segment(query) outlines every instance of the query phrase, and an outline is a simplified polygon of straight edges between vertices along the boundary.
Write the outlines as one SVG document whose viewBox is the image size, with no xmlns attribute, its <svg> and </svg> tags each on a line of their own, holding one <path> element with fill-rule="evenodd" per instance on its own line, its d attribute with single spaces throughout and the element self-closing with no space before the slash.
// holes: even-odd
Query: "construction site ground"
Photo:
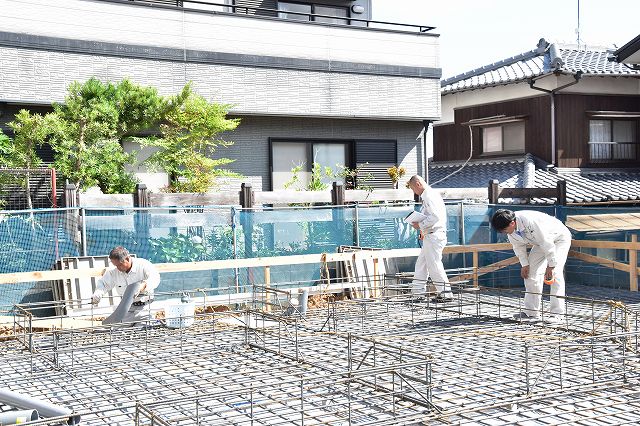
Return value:
<svg viewBox="0 0 640 426">
<path fill-rule="evenodd" d="M 373 299 L 341 300 L 311 309 L 303 316 L 295 312 L 251 308 L 227 312 L 203 313 L 191 327 L 170 329 L 161 325 L 70 328 L 30 333 L 17 326 L 12 337 L 0 343 L 0 376 L 3 387 L 73 409 L 85 425 L 389 425 L 393 424 L 530 425 L 611 425 L 640 423 L 640 359 L 637 352 L 640 295 L 628 291 L 569 285 L 566 316 L 556 325 L 511 320 L 521 309 L 523 295 L 521 291 L 489 289 L 456 292 L 454 301 L 441 305 L 403 295 L 389 295 Z M 57 424 L 60 420 L 44 419 L 36 424 Z"/>
</svg>

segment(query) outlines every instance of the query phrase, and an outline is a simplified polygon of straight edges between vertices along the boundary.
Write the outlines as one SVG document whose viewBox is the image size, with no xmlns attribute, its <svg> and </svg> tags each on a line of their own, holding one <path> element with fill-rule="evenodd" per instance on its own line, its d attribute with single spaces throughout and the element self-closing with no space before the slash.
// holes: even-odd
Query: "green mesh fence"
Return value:
<svg viewBox="0 0 640 426">
<path fill-rule="evenodd" d="M 302 207 L 247 209 L 228 207 L 211 207 L 124 209 L 55 209 L 3 212 L 0 217 L 0 273 L 21 272 L 52 269 L 58 258 L 80 256 L 106 256 L 113 246 L 123 245 L 138 256 L 156 263 L 167 263 L 326 253 L 335 252 L 339 245 L 370 247 L 388 249 L 418 247 L 417 232 L 402 221 L 407 213 L 420 205 L 373 204 L 342 207 Z M 563 218 L 569 215 L 637 212 L 638 209 L 569 208 L 540 206 L 504 206 L 462 203 L 447 203 L 449 244 L 475 244 L 505 242 L 507 238 L 491 230 L 488 219 L 497 208 L 534 209 Z M 248 270 L 198 271 L 163 274 L 159 293 L 196 289 L 208 289 L 214 294 L 243 291 L 264 279 L 264 268 L 249 268 Z M 51 300 L 51 283 L 0 284 L 0 306 Z M 623 273 L 615 272 L 605 266 L 590 265 L 571 260 L 567 265 L 567 276 L 574 282 L 597 285 L 628 282 Z M 285 288 L 316 283 L 322 278 L 318 264 L 273 267 L 270 272 L 273 285 Z M 480 284 L 495 286 L 521 286 L 517 264 L 513 266 L 481 277 Z M 464 270 L 472 265 L 471 254 L 445 255 L 445 268 Z M 626 241 L 631 237 L 629 231 L 603 234 L 575 233 L 574 238 Z M 586 253 L 608 258 L 614 261 L 628 261 L 623 250 L 585 249 Z M 513 256 L 513 251 L 480 253 L 480 265 L 487 265 Z M 403 267 L 410 271 L 414 263 L 406 262 Z"/>
</svg>

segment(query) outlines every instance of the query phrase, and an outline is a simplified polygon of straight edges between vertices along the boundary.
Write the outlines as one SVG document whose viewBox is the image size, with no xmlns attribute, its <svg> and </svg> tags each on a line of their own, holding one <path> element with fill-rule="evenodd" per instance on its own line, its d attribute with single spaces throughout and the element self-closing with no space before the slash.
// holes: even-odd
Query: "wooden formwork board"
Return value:
<svg viewBox="0 0 640 426">
<path fill-rule="evenodd" d="M 52 282 L 54 300 L 64 302 L 63 304 L 56 305 L 56 315 L 69 315 L 75 310 L 86 308 L 96 288 L 97 283 L 100 278 L 93 276 L 88 276 L 61 280 Z M 108 256 L 82 256 L 80 257 L 64 257 L 60 259 L 57 266 L 61 270 L 83 270 L 95 268 L 104 268 L 105 271 L 112 266 Z M 104 295 L 96 308 L 113 308 L 119 304 L 121 298 L 113 289 Z"/>
</svg>

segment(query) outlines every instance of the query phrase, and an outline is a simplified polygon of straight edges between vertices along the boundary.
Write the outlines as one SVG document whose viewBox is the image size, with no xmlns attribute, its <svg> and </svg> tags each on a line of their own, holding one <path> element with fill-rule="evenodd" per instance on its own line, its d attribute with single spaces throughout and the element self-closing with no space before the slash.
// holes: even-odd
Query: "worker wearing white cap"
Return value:
<svg viewBox="0 0 640 426">
<path fill-rule="evenodd" d="M 538 211 L 513 211 L 505 209 L 498 209 L 491 218 L 491 226 L 501 233 L 506 233 L 516 255 L 521 265 L 521 276 L 524 280 L 526 292 L 524 299 L 524 309 L 513 317 L 517 319 L 532 320 L 539 319 L 543 285 L 543 280 L 550 283 L 550 314 L 544 318 L 546 322 L 557 323 L 562 319 L 558 316 L 565 314 L 565 283 L 563 271 L 571 244 L 571 234 L 568 228 L 557 218 Z M 527 244 L 532 245 L 532 249 L 527 253 Z"/>
</svg>

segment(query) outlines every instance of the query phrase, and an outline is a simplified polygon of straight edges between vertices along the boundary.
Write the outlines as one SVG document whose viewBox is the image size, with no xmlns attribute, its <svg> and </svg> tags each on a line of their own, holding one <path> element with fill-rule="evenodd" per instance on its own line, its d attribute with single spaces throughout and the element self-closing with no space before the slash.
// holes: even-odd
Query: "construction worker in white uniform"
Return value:
<svg viewBox="0 0 640 426">
<path fill-rule="evenodd" d="M 570 231 L 561 221 L 554 217 L 538 211 L 519 211 L 515 212 L 505 209 L 498 209 L 491 218 L 491 225 L 497 232 L 506 233 L 521 266 L 521 276 L 524 280 L 525 288 L 524 309 L 513 317 L 517 319 L 534 320 L 540 319 L 540 310 L 544 280 L 550 284 L 550 315 L 545 316 L 545 321 L 551 323 L 559 323 L 566 310 L 564 297 L 565 293 L 565 283 L 563 271 L 571 244 L 572 237 Z M 531 251 L 527 254 L 527 245 L 532 245 Z"/>
<path fill-rule="evenodd" d="M 154 265 L 146 259 L 131 257 L 128 251 L 124 247 L 118 246 L 111 250 L 109 257 L 113 267 L 109 268 L 98 281 L 92 297 L 92 303 L 97 306 L 104 294 L 114 289 L 118 295 L 124 296 L 128 286 L 138 286 L 129 300 L 130 305 L 128 309 L 118 306 L 112 315 L 120 311 L 121 315 L 112 322 L 131 322 L 148 319 L 149 313 L 149 306 L 153 300 L 153 293 L 160 282 L 160 276 Z M 127 302 L 123 296 L 121 304 Z"/>
<path fill-rule="evenodd" d="M 413 227 L 420 231 L 422 242 L 422 249 L 416 261 L 414 277 L 412 284 L 412 294 L 416 296 L 425 296 L 427 279 L 430 277 L 438 293 L 432 301 L 436 303 L 448 302 L 453 300 L 450 285 L 442 261 L 442 252 L 447 243 L 446 226 L 447 218 L 445 205 L 439 192 L 430 187 L 421 176 L 415 175 L 410 178 L 408 184 L 412 191 L 422 199 L 421 213 L 427 217 L 423 220 L 411 223 Z"/>
</svg>

